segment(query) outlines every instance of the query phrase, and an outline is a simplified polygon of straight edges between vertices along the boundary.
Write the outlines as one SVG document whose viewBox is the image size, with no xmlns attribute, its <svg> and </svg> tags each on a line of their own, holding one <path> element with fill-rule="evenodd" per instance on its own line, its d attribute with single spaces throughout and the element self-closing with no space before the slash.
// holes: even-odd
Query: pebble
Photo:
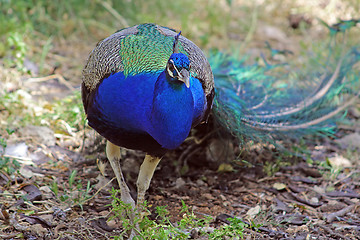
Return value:
<svg viewBox="0 0 360 240">
<path fill-rule="evenodd" d="M 226 201 L 228 199 L 222 194 L 219 195 L 219 196 L 222 201 Z"/>
<path fill-rule="evenodd" d="M 214 200 L 215 199 L 214 196 L 213 196 L 209 193 L 205 193 L 201 195 L 203 196 L 203 197 L 209 200 Z"/>
</svg>

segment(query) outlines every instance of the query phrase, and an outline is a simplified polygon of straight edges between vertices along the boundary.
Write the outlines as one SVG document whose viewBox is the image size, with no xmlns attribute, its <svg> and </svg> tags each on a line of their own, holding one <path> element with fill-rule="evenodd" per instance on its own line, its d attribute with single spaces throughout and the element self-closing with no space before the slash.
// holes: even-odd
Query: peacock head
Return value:
<svg viewBox="0 0 360 240">
<path fill-rule="evenodd" d="M 181 33 L 181 31 L 179 34 L 175 36 L 175 38 L 173 46 L 173 53 L 170 57 L 167 63 L 166 68 L 166 73 L 169 78 L 173 80 L 181 81 L 181 82 L 185 83 L 186 87 L 189 88 L 190 86 L 190 80 L 189 82 L 190 74 L 190 62 L 188 57 L 184 54 L 179 52 L 178 49 L 178 40 Z"/>
</svg>

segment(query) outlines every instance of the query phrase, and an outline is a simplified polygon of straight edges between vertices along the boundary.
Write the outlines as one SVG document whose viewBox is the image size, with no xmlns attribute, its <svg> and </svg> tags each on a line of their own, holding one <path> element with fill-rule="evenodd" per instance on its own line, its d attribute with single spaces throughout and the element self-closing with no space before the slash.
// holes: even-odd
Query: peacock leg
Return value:
<svg viewBox="0 0 360 240">
<path fill-rule="evenodd" d="M 134 213 L 135 206 L 135 202 L 131 196 L 130 193 L 129 189 L 124 179 L 123 174 L 121 170 L 120 163 L 121 154 L 120 151 L 120 147 L 115 145 L 108 141 L 107 140 L 106 149 L 106 154 L 109 161 L 117 179 L 120 189 L 121 195 L 121 199 L 124 203 L 129 204 L 130 204 L 132 208 L 127 214 L 129 217 L 131 222 L 134 223 L 135 217 L 135 211 Z M 134 238 L 136 234 L 134 230 L 131 230 L 131 232 L 129 236 L 129 240 Z M 139 226 L 136 222 L 135 227 L 138 231 L 139 230 Z"/>
<path fill-rule="evenodd" d="M 137 202 L 136 207 L 138 212 L 140 212 L 142 208 L 142 206 L 144 202 L 145 197 L 145 193 L 148 189 L 155 170 L 157 166 L 161 159 L 161 158 L 151 156 L 147 154 L 146 154 L 145 158 L 140 168 L 140 169 L 137 181 L 137 191 L 138 189 Z"/>
<path fill-rule="evenodd" d="M 121 154 L 120 153 L 120 147 L 115 145 L 108 141 L 107 140 L 106 149 L 106 154 L 109 161 L 117 179 L 120 189 L 121 195 L 121 199 L 124 203 L 129 204 L 131 205 L 134 210 L 135 206 L 135 202 L 131 196 L 130 193 L 129 189 L 124 179 L 123 174 L 121 170 L 120 163 Z"/>
</svg>

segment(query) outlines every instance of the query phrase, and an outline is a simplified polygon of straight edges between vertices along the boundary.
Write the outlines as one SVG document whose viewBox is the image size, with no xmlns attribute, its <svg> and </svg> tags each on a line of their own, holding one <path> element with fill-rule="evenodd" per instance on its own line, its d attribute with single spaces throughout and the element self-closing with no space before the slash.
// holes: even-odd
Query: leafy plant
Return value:
<svg viewBox="0 0 360 240">
<path fill-rule="evenodd" d="M 281 167 L 285 166 L 289 166 L 290 165 L 289 161 L 285 159 L 284 161 L 283 156 L 278 156 L 275 161 L 266 161 L 263 167 L 264 174 L 265 172 L 267 176 L 272 176 L 277 172 L 279 171 Z"/>
<path fill-rule="evenodd" d="M 62 187 L 64 190 L 62 194 L 60 196 L 59 192 L 60 193 L 58 184 L 56 180 L 53 181 L 50 187 L 51 190 L 60 201 L 66 203 L 71 207 L 75 206 L 79 206 L 83 211 L 83 206 L 87 200 L 91 198 L 90 192 L 92 191 L 91 185 L 89 180 L 87 183 L 86 189 L 83 189 L 83 185 L 81 179 L 76 180 L 76 177 L 77 171 L 75 170 L 71 172 L 69 177 L 67 186 L 66 187 L 65 182 Z"/>
<path fill-rule="evenodd" d="M 7 146 L 7 141 L 4 137 L 0 136 L 0 171 L 4 171 L 6 174 L 11 175 L 15 173 L 19 168 L 20 170 L 20 163 L 15 159 L 7 157 L 4 156 L 4 153 Z M 7 127 L 6 132 L 7 132 L 9 136 L 10 135 L 15 131 L 12 129 L 8 129 Z"/>
<path fill-rule="evenodd" d="M 342 169 L 342 168 L 332 166 L 328 158 L 327 157 L 326 161 L 322 162 L 321 161 L 319 165 L 320 169 L 320 173 L 323 175 L 324 179 L 331 180 L 331 182 L 335 181 L 340 173 L 341 173 Z"/>
<path fill-rule="evenodd" d="M 0 170 L 5 172 L 9 175 L 14 174 L 19 168 L 20 170 L 20 164 L 17 160 L 7 157 L 2 157 L 4 156 L 0 157 Z"/>
<path fill-rule="evenodd" d="M 133 223 L 129 220 L 126 213 L 133 211 L 129 204 L 125 204 L 118 198 L 119 190 L 112 189 L 111 193 L 113 199 L 112 206 L 114 215 L 109 219 L 111 220 L 117 218 L 122 222 L 122 226 L 124 230 L 120 235 L 113 237 L 117 240 L 127 238 L 127 233 L 134 229 L 136 225 L 140 225 L 140 230 L 135 238 L 136 239 L 189 239 L 191 229 L 198 229 L 201 236 L 208 237 L 208 239 L 238 239 L 243 238 L 243 232 L 246 227 L 249 227 L 244 222 L 237 218 L 229 218 L 230 224 L 226 225 L 214 230 L 212 233 L 206 233 L 204 229 L 209 226 L 212 218 L 211 217 L 201 218 L 197 217 L 189 208 L 184 201 L 181 201 L 182 207 L 180 213 L 182 217 L 180 221 L 173 223 L 171 222 L 168 211 L 165 206 L 160 206 L 156 207 L 157 216 L 155 220 L 150 220 L 146 215 L 142 218 L 136 216 Z M 253 223 L 252 226 L 256 229 L 262 225 Z M 146 203 L 144 207 L 146 208 Z"/>
<path fill-rule="evenodd" d="M 112 189 L 111 193 L 113 199 L 112 206 L 114 215 L 110 219 L 118 218 L 122 222 L 122 226 L 124 230 L 120 235 L 114 237 L 114 239 L 123 239 L 128 235 L 125 235 L 137 225 L 141 226 L 136 239 L 188 239 L 190 236 L 190 230 L 195 228 L 200 229 L 200 233 L 204 235 L 207 234 L 201 230 L 204 227 L 209 225 L 211 218 L 199 218 L 190 210 L 182 200 L 182 208 L 180 212 L 182 214 L 182 218 L 179 222 L 172 223 L 169 216 L 169 213 L 165 206 L 160 206 L 156 207 L 156 213 L 157 215 L 156 220 L 151 220 L 146 216 L 142 217 L 136 216 L 133 224 L 127 217 L 127 213 L 132 211 L 130 204 L 125 204 L 118 198 L 119 190 Z M 143 207 L 146 209 L 146 202 Z"/>
<path fill-rule="evenodd" d="M 217 229 L 215 229 L 213 233 L 210 234 L 210 239 L 225 239 L 223 238 L 238 239 L 243 238 L 243 232 L 246 227 L 249 227 L 243 221 L 237 218 L 229 218 L 226 220 L 230 221 L 230 224 L 222 226 L 221 228 Z"/>
<path fill-rule="evenodd" d="M 17 67 L 18 69 L 22 71 L 27 71 L 24 67 L 24 63 L 27 52 L 28 51 L 26 43 L 25 43 L 23 35 L 18 32 L 12 32 L 14 33 L 9 33 L 7 39 L 5 47 L 8 49 L 8 54 L 10 55 L 7 59 L 7 61 L 6 61 L 9 66 L 13 65 Z"/>
</svg>

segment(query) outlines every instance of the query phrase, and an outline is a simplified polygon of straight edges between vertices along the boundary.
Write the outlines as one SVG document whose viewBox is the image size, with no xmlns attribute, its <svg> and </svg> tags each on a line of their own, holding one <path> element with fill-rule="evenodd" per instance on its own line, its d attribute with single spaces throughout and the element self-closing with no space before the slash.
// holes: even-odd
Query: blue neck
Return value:
<svg viewBox="0 0 360 240">
<path fill-rule="evenodd" d="M 184 83 L 175 80 L 167 79 L 165 72 L 162 72 L 159 76 L 155 84 L 153 100 L 153 104 L 148 114 L 149 120 L 148 133 L 163 147 L 169 149 L 173 149 L 177 147 L 185 140 L 189 133 L 191 128 L 194 114 L 194 101 L 191 89 L 186 87 Z"/>
</svg>

